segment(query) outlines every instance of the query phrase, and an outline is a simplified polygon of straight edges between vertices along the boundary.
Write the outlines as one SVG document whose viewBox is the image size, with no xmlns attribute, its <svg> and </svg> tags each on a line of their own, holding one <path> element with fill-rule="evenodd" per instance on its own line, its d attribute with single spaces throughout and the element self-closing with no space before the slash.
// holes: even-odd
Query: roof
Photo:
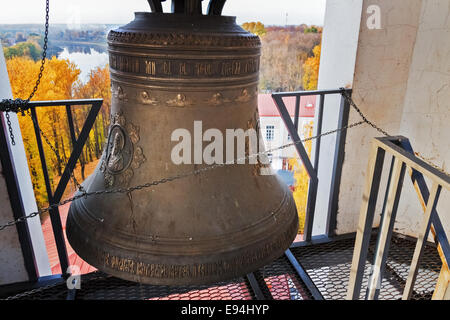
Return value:
<svg viewBox="0 0 450 320">
<path fill-rule="evenodd" d="M 279 117 L 280 115 L 276 106 L 270 94 L 258 94 L 258 108 L 260 117 Z M 313 95 L 311 96 L 302 96 L 300 100 L 300 104 L 299 117 L 314 117 L 316 101 L 317 95 Z M 284 97 L 283 100 L 290 114 L 293 118 L 295 115 L 295 97 Z"/>
<path fill-rule="evenodd" d="M 48 255 L 51 269 L 53 274 L 58 274 L 62 272 L 57 251 L 56 244 L 54 240 L 53 232 L 50 218 L 47 215 L 46 219 L 42 225 L 43 232 Z M 78 266 L 79 271 L 75 269 L 70 270 L 75 274 L 84 274 L 96 271 L 96 268 L 90 265 L 79 257 L 72 248 L 67 240 L 65 232 L 64 233 L 64 234 L 69 262 L 70 266 Z M 70 204 L 71 203 L 67 203 L 59 208 L 62 226 L 64 231 L 65 231 L 66 222 L 67 217 Z"/>
</svg>

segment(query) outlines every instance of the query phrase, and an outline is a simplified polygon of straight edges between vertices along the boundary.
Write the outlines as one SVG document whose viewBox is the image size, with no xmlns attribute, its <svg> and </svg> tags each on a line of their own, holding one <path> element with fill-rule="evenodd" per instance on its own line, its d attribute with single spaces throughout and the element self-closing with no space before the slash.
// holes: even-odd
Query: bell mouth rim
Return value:
<svg viewBox="0 0 450 320">
<path fill-rule="evenodd" d="M 101 246 L 96 242 L 88 246 L 80 242 L 81 238 L 68 236 L 69 242 L 81 258 L 101 271 L 118 278 L 145 284 L 174 286 L 187 285 L 197 285 L 215 283 L 219 281 L 227 281 L 235 279 L 264 266 L 281 256 L 285 250 L 289 248 L 296 236 L 298 227 L 298 217 L 296 214 L 284 231 L 277 230 L 266 237 L 264 241 L 253 243 L 248 243 L 240 248 L 225 252 L 216 252 L 212 254 L 204 252 L 191 256 L 179 255 L 175 256 L 171 255 L 167 257 L 150 253 L 149 256 L 137 252 L 125 254 L 116 248 L 111 248 L 108 244 Z M 169 272 L 177 269 L 182 272 L 177 276 Z M 187 275 L 183 273 L 183 268 L 194 273 Z M 167 272 L 158 274 L 163 268 Z"/>
</svg>

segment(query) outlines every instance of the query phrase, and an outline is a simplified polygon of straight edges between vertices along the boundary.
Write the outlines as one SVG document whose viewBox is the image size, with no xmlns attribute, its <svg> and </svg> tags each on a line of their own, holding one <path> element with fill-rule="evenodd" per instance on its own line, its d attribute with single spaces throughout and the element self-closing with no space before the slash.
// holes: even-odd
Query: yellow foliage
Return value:
<svg viewBox="0 0 450 320">
<path fill-rule="evenodd" d="M 72 97 L 73 84 L 77 81 L 80 71 L 75 65 L 67 60 L 61 60 L 54 57 L 51 60 L 46 59 L 45 68 L 39 87 L 39 89 L 32 100 L 45 100 L 68 99 Z M 29 94 L 32 90 L 35 84 L 36 79 L 39 73 L 40 63 L 24 57 L 15 57 L 6 61 L 14 98 L 27 98 Z"/>
<path fill-rule="evenodd" d="M 73 84 L 77 81 L 80 71 L 75 65 L 66 60 L 61 60 L 53 58 L 45 62 L 45 69 L 39 87 L 32 100 L 46 100 L 69 99 L 72 97 L 72 92 Z M 47 202 L 46 189 L 35 136 L 33 124 L 30 117 L 19 117 L 19 121 L 28 161 L 31 176 L 37 202 L 40 207 L 44 206 Z M 40 66 L 40 62 L 36 62 L 27 57 L 14 57 L 6 61 L 12 90 L 14 98 L 19 98 L 26 99 L 34 87 Z M 37 112 L 39 124 L 42 130 L 50 140 L 55 141 L 53 144 L 62 158 L 65 158 L 63 150 L 69 152 L 70 143 L 67 139 L 63 140 L 61 132 L 68 130 L 67 123 L 62 121 L 62 112 L 60 108 L 56 107 L 50 107 L 46 108 L 39 108 Z M 58 162 L 50 147 L 45 143 L 43 143 L 50 178 L 52 182 L 54 177 L 62 172 L 62 164 Z"/>
<path fill-rule="evenodd" d="M 313 56 L 308 58 L 303 65 L 303 90 L 315 90 L 317 89 L 319 70 L 320 63 L 321 45 L 317 45 L 313 50 Z"/>
<path fill-rule="evenodd" d="M 242 28 L 245 30 L 261 37 L 267 33 L 267 31 L 264 25 L 260 22 L 247 22 L 242 25 Z"/>
<path fill-rule="evenodd" d="M 303 235 L 305 219 L 308 192 L 309 178 L 306 170 L 304 166 L 299 164 L 298 158 L 291 158 L 288 162 L 289 168 L 294 171 L 294 180 L 295 182 L 293 194 L 294 200 L 296 204 L 299 220 L 299 226 L 298 233 Z M 312 136 L 313 128 L 312 122 L 304 126 L 304 137 L 307 138 Z M 311 156 L 312 140 L 305 142 L 304 146 L 309 156 Z"/>
<path fill-rule="evenodd" d="M 55 100 L 61 100 L 77 98 L 104 98 L 108 108 L 110 104 L 110 87 L 108 67 L 93 71 L 89 82 L 85 85 L 79 82 L 80 70 L 71 62 L 54 57 L 45 61 L 45 67 L 38 90 L 32 100 L 36 101 Z M 59 107 L 37 108 L 39 126 L 52 145 L 57 151 L 61 160 L 60 162 L 49 146 L 43 139 L 43 146 L 46 157 L 47 167 L 53 190 L 71 153 L 72 145 L 65 108 Z M 26 152 L 35 195 L 38 205 L 41 209 L 48 204 L 43 174 L 32 120 L 29 116 L 18 117 Z M 12 90 L 14 98 L 27 99 L 34 86 L 40 69 L 40 62 L 36 62 L 26 57 L 14 57 L 6 61 Z M 98 118 L 80 159 L 81 166 L 99 156 L 105 138 L 106 126 L 109 125 L 109 118 L 103 109 L 101 114 Z M 80 132 L 89 107 L 81 108 L 75 106 L 72 110 L 76 134 Z"/>
</svg>

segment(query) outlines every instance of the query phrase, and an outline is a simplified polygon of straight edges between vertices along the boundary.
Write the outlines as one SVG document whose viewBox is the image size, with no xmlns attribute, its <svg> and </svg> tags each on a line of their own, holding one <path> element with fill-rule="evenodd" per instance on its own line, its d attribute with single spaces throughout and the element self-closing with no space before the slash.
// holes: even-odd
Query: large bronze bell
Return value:
<svg viewBox="0 0 450 320">
<path fill-rule="evenodd" d="M 175 164 L 170 156 L 175 143 L 170 138 L 175 129 L 184 128 L 194 135 L 194 121 L 202 121 L 203 132 L 209 128 L 216 128 L 225 134 L 226 129 L 246 129 L 258 127 L 257 88 L 259 70 L 260 38 L 245 31 L 235 23 L 235 17 L 221 16 L 224 1 L 211 0 L 207 15 L 201 14 L 201 0 L 172 1 L 172 13 L 162 13 L 161 1 L 149 0 L 153 13 L 136 13 L 134 21 L 109 33 L 108 37 L 112 91 L 111 124 L 105 151 L 95 171 L 83 184 L 87 192 L 122 189 L 190 172 L 208 166 L 203 163 Z M 167 285 L 200 284 L 230 279 L 254 271 L 282 255 L 297 235 L 298 219 L 294 201 L 289 190 L 276 175 L 262 175 L 263 164 L 259 161 L 255 164 L 232 164 L 151 187 L 128 192 L 116 192 L 79 198 L 71 204 L 67 224 L 67 236 L 71 245 L 80 257 L 100 270 L 120 278 L 143 283 Z"/>
</svg>

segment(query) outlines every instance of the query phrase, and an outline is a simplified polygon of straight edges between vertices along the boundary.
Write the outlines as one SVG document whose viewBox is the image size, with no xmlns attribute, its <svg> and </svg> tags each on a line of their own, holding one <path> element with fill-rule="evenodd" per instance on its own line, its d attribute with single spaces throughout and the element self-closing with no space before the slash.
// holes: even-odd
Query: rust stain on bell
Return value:
<svg viewBox="0 0 450 320">
<path fill-rule="evenodd" d="M 185 128 L 193 133 L 193 121 L 202 121 L 203 130 L 215 127 L 225 134 L 226 129 L 257 128 L 257 89 L 261 40 L 236 25 L 235 18 L 220 15 L 224 1 L 211 0 L 208 15 L 200 15 L 196 9 L 201 0 L 181 2 L 186 6 L 180 9 L 180 1 L 174 1 L 173 11 L 178 13 L 161 13 L 160 1 L 150 1 L 154 13 L 136 13 L 135 20 L 129 24 L 111 32 L 108 37 L 112 91 L 111 124 L 106 148 L 97 169 L 83 184 L 88 192 L 129 187 L 192 171 L 205 165 L 184 164 L 176 165 L 171 160 L 172 147 L 171 134 L 175 129 Z M 260 175 L 260 163 L 229 165 L 150 188 L 135 191 L 130 194 L 117 193 L 81 198 L 71 204 L 67 224 L 67 238 L 77 254 L 90 264 L 107 273 L 127 280 L 162 285 L 202 284 L 231 279 L 256 270 L 282 255 L 296 236 L 298 220 L 294 201 L 290 192 L 275 175 Z"/>
</svg>

